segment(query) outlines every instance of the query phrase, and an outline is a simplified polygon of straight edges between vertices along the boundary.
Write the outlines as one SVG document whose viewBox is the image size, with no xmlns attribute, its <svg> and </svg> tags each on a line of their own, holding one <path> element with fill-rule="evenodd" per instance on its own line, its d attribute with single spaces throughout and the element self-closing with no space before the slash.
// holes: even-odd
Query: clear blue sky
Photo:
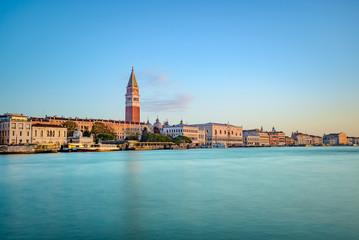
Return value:
<svg viewBox="0 0 359 240">
<path fill-rule="evenodd" d="M 359 1 L 304 0 L 298 1 L 127 1 L 12 1 L 2 0 L 0 4 L 0 77 L 1 83 L 0 112 L 16 112 L 31 116 L 56 115 L 99 118 L 124 119 L 125 87 L 133 65 L 140 86 L 141 102 L 141 120 L 146 121 L 148 116 L 152 123 L 158 114 L 161 121 L 168 119 L 173 125 L 182 119 L 187 123 L 218 122 L 228 122 L 250 128 L 264 126 L 268 131 L 273 126 L 288 133 L 295 130 L 320 135 L 324 133 L 343 131 L 350 135 L 359 135 Z"/>
</svg>

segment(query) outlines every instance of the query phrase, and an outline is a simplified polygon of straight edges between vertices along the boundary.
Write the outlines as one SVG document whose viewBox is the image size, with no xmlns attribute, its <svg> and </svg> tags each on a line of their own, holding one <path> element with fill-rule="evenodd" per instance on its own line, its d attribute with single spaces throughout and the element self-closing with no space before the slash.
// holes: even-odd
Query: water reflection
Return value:
<svg viewBox="0 0 359 240">
<path fill-rule="evenodd" d="M 125 184 L 126 188 L 125 197 L 124 210 L 124 237 L 130 239 L 142 239 L 143 237 L 144 226 L 142 226 L 142 218 L 141 193 L 141 179 L 140 158 L 141 152 L 130 151 L 132 152 L 128 152 L 128 158 L 125 163 L 126 165 L 125 180 Z"/>
</svg>

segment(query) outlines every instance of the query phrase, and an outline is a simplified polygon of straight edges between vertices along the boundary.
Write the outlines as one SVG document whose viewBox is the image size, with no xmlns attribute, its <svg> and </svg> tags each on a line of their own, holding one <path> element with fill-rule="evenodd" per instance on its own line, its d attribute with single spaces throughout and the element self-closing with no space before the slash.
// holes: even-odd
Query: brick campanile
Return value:
<svg viewBox="0 0 359 240">
<path fill-rule="evenodd" d="M 126 90 L 126 96 L 125 94 L 126 100 L 126 107 L 125 120 L 131 122 L 140 122 L 140 100 L 139 89 L 134 72 L 133 68 L 132 66 L 132 70 Z"/>
</svg>

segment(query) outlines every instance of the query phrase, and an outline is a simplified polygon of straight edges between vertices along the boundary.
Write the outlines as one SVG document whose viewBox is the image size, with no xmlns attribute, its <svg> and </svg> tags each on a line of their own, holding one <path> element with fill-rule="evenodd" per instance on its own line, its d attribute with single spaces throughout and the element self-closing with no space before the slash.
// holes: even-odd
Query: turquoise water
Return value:
<svg viewBox="0 0 359 240">
<path fill-rule="evenodd" d="M 215 149 L 88 153 L 69 153 L 25 155 L 0 155 L 0 239 L 339 239 L 359 239 L 359 147 L 311 147 L 309 148 L 261 148 Z"/>
</svg>

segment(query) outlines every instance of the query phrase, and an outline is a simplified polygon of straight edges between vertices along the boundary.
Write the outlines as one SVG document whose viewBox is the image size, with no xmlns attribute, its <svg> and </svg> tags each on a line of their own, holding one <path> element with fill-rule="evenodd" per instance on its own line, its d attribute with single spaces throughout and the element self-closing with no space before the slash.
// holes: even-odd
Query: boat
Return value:
<svg viewBox="0 0 359 240">
<path fill-rule="evenodd" d="M 99 143 L 101 144 L 94 144 L 87 147 L 82 147 L 77 149 L 78 152 L 95 152 L 112 151 L 119 151 L 120 149 L 117 144 L 103 144 Z"/>
<path fill-rule="evenodd" d="M 214 145 L 213 143 L 213 148 L 227 148 L 227 145 L 224 143 L 215 143 Z"/>
</svg>

